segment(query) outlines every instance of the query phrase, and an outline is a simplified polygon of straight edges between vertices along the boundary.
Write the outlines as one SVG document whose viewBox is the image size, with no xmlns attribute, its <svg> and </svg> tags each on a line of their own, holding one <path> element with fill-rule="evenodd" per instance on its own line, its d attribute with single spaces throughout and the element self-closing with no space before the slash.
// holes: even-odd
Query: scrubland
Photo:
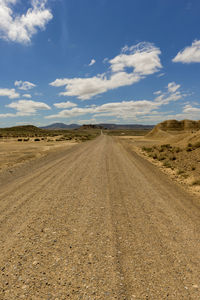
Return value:
<svg viewBox="0 0 200 300">
<path fill-rule="evenodd" d="M 100 134 L 100 130 L 45 130 L 38 128 L 34 126 L 29 125 L 27 126 L 20 126 L 9 128 L 4 128 L 0 129 L 0 171 L 10 168 L 16 165 L 19 165 L 25 162 L 45 155 L 50 151 L 56 151 L 63 148 L 68 148 L 78 143 L 86 141 L 91 140 Z"/>
</svg>

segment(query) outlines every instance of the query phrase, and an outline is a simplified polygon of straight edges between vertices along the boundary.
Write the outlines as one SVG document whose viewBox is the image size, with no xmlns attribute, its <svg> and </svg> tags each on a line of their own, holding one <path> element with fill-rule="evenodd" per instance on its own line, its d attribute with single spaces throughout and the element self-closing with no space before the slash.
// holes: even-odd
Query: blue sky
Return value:
<svg viewBox="0 0 200 300">
<path fill-rule="evenodd" d="M 24 124 L 44 125 L 55 122 L 74 123 L 131 123 L 154 124 L 167 119 L 200 119 L 200 86 L 199 82 L 200 66 L 200 1 L 196 0 L 59 0 L 0 0 L 0 127 Z"/>
</svg>

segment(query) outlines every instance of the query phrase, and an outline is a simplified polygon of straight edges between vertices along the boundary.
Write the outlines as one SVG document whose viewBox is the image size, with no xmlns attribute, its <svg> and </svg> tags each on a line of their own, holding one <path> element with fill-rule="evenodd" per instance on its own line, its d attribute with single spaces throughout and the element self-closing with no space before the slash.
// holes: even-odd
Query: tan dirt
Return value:
<svg viewBox="0 0 200 300">
<path fill-rule="evenodd" d="M 128 151 L 114 138 L 103 135 L 94 140 L 55 152 L 24 165 L 10 173 L 5 171 L 0 174 L 0 299 L 10 300 L 15 299 L 54 299 L 81 299 L 86 300 L 139 299 L 199 299 L 200 291 L 200 207 L 198 199 L 187 194 L 156 167 L 133 152 Z"/>
<path fill-rule="evenodd" d="M 58 148 L 66 147 L 70 147 L 74 145 L 75 141 L 66 141 L 58 142 L 54 139 L 52 139 L 49 143 L 45 138 L 44 142 L 42 139 L 38 142 L 34 142 L 34 138 L 31 139 L 27 142 L 18 142 L 16 138 L 5 138 L 0 140 L 0 172 L 6 169 L 11 168 L 16 165 L 20 165 L 30 160 L 46 155 L 49 151 L 53 151 Z"/>
</svg>

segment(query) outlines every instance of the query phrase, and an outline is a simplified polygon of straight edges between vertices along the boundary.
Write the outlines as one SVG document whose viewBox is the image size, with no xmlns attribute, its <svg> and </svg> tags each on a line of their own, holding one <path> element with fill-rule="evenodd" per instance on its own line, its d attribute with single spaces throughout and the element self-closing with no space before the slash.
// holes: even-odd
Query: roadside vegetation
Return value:
<svg viewBox="0 0 200 300">
<path fill-rule="evenodd" d="M 163 167 L 168 168 L 175 171 L 176 175 L 181 177 L 184 179 L 191 179 L 190 182 L 191 185 L 200 185 L 200 141 L 195 143 L 188 143 L 186 147 L 177 147 L 170 144 L 154 145 L 150 147 L 143 146 L 142 149 L 145 154 L 153 160 L 162 163 Z"/>
</svg>

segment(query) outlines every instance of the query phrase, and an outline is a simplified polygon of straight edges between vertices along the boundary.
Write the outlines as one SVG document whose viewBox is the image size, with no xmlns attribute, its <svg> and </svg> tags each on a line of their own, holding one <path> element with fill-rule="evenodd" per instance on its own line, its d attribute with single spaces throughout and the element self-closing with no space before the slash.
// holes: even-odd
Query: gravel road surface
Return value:
<svg viewBox="0 0 200 300">
<path fill-rule="evenodd" d="M 133 152 L 128 151 L 117 138 L 101 135 L 95 140 L 80 144 L 25 164 L 19 168 L 4 172 L 0 176 L 0 299 L 63 300 L 68 299 L 99 300 L 172 299 L 200 299 L 200 206 L 197 198 L 192 197 L 171 181 L 154 166 Z"/>
</svg>

